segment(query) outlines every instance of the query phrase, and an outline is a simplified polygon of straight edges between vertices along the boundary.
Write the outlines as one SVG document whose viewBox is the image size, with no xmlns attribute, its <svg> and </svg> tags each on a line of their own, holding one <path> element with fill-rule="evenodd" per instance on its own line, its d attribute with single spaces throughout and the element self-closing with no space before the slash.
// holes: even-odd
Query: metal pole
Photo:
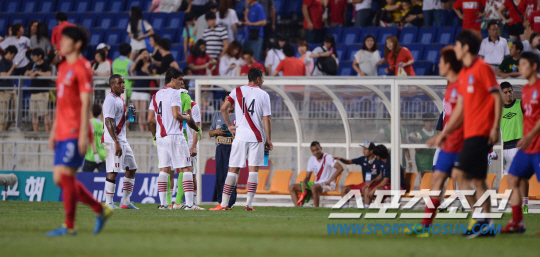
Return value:
<svg viewBox="0 0 540 257">
<path fill-rule="evenodd" d="M 198 171 L 196 175 L 197 177 L 197 203 L 201 204 L 202 200 L 202 171 L 203 173 L 202 164 L 202 159 L 200 155 L 200 151 L 198 152 L 197 161 L 197 167 Z M 195 101 L 201 110 L 202 112 L 202 96 L 201 87 L 200 83 L 198 79 L 195 79 Z M 197 149 L 199 149 L 200 142 L 198 140 L 197 145 Z M 201 125 L 201 130 L 202 128 L 202 123 Z"/>
<path fill-rule="evenodd" d="M 391 109 L 392 107 L 391 116 L 391 148 L 392 152 L 391 173 L 391 190 L 400 190 L 400 163 L 401 159 L 400 136 L 400 92 L 398 84 L 395 79 L 391 83 Z"/>
<path fill-rule="evenodd" d="M 22 93 L 23 95 L 22 89 L 21 76 L 19 76 L 18 79 L 17 101 L 16 112 L 16 122 L 15 127 L 20 130 L 21 128 L 22 110 L 21 111 L 23 100 L 23 98 Z"/>
</svg>

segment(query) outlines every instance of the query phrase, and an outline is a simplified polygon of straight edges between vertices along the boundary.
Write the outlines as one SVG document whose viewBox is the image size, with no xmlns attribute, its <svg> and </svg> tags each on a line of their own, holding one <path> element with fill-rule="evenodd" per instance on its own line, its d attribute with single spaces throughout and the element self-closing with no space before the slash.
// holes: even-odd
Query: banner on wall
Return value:
<svg viewBox="0 0 540 257">
<path fill-rule="evenodd" d="M 61 189 L 54 184 L 52 172 L 10 171 L 0 171 L 0 174 L 16 174 L 18 181 L 13 187 L 0 187 L 0 193 L 3 200 L 30 201 L 59 201 L 60 193 Z"/>
</svg>

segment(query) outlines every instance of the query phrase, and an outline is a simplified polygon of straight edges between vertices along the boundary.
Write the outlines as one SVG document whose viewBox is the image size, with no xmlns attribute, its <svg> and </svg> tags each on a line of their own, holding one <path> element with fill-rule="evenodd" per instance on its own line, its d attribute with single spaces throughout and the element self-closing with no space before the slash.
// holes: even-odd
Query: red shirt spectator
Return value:
<svg viewBox="0 0 540 257">
<path fill-rule="evenodd" d="M 197 57 L 192 53 L 188 56 L 187 63 L 190 67 L 191 68 L 194 75 L 206 75 L 206 68 L 195 70 L 191 65 L 195 66 L 199 66 L 207 64 L 211 59 L 211 57 L 207 54 L 203 57 Z"/>
<path fill-rule="evenodd" d="M 529 16 L 529 21 L 531 28 L 534 32 L 540 32 L 540 10 L 536 10 L 538 11 L 533 11 Z"/>
<path fill-rule="evenodd" d="M 392 57 L 393 53 L 391 50 L 387 56 L 387 59 L 390 71 L 391 71 L 395 74 L 393 75 L 398 75 L 399 69 L 399 65 L 400 63 L 404 64 L 410 61 L 410 60 L 414 60 L 410 51 L 405 47 L 401 47 L 396 58 L 395 59 Z M 415 76 L 415 72 L 412 65 L 407 66 L 403 68 L 407 74 L 407 76 Z"/>
<path fill-rule="evenodd" d="M 247 76 L 250 69 L 253 68 L 257 68 L 261 69 L 265 74 L 265 69 L 263 65 L 256 61 L 254 61 L 252 65 L 250 65 L 246 64 L 241 67 L 240 75 L 243 76 Z"/>
<path fill-rule="evenodd" d="M 453 6 L 455 10 L 461 9 L 463 16 L 463 27 L 462 25 L 463 30 L 469 29 L 474 30 L 480 30 L 481 21 L 476 22 L 479 18 L 479 14 L 485 6 L 485 0 L 456 0 Z"/>
<path fill-rule="evenodd" d="M 511 26 L 517 23 L 521 23 L 524 21 L 522 17 L 525 15 L 525 11 L 527 6 L 527 4 L 526 0 L 521 0 L 518 6 L 517 4 L 517 11 L 514 7 L 513 0 L 505 0 L 504 5 L 508 11 L 509 14 L 509 18 L 513 20 L 508 24 Z"/>
<path fill-rule="evenodd" d="M 530 0 L 526 1 L 526 6 L 525 17 L 529 17 L 533 11 L 537 10 L 537 0 Z"/>
<path fill-rule="evenodd" d="M 329 21 L 331 25 L 344 24 L 345 18 L 346 16 L 347 4 L 346 0 L 329 0 L 327 8 L 329 9 L 330 15 Z"/>
<path fill-rule="evenodd" d="M 60 47 L 60 43 L 63 29 L 70 26 L 75 26 L 74 24 L 67 22 L 69 21 L 65 21 L 53 28 L 51 36 L 51 43 L 57 48 L 55 49 L 59 51 Z"/>
<path fill-rule="evenodd" d="M 304 62 L 299 59 L 295 57 L 288 57 L 281 61 L 274 72 L 275 76 L 277 76 L 277 73 L 283 71 L 283 76 L 305 76 L 306 74 L 306 68 Z"/>
<path fill-rule="evenodd" d="M 324 11 L 322 2 L 319 0 L 303 0 L 303 5 L 307 6 L 308 9 L 309 17 L 313 25 L 313 28 L 317 30 L 322 30 L 323 28 L 322 16 Z M 303 27 L 304 29 L 308 29 L 308 24 L 306 19 L 304 17 Z"/>
</svg>

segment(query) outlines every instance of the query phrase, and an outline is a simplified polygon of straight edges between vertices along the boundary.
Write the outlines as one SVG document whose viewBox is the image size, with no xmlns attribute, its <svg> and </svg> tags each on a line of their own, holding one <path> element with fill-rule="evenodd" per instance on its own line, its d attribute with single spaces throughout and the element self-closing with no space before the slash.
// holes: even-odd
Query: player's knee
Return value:
<svg viewBox="0 0 540 257">
<path fill-rule="evenodd" d="M 291 184 L 289 187 L 289 191 L 292 192 L 296 191 L 295 186 L 296 186 L 300 184 Z"/>
<path fill-rule="evenodd" d="M 509 187 L 511 188 L 515 188 L 519 187 L 519 177 L 515 176 L 511 174 L 510 173 L 507 177 L 507 182 Z M 525 179 L 524 181 L 526 181 Z"/>
</svg>

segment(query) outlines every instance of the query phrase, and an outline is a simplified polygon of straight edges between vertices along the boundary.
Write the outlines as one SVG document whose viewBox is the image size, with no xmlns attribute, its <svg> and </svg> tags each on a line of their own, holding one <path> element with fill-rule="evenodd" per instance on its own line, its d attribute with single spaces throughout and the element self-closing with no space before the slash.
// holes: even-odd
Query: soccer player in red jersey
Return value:
<svg viewBox="0 0 540 257">
<path fill-rule="evenodd" d="M 57 83 L 57 104 L 56 115 L 49 139 L 49 148 L 55 152 L 53 175 L 54 181 L 62 190 L 62 194 L 66 216 L 65 222 L 62 226 L 55 230 L 47 232 L 47 236 L 77 235 L 74 225 L 77 200 L 90 206 L 96 214 L 96 222 L 93 234 L 99 233 L 107 220 L 112 214 L 112 210 L 108 207 L 97 202 L 83 184 L 76 179 L 77 170 L 83 163 L 89 140 L 89 112 L 92 95 L 92 70 L 90 64 L 81 54 L 88 42 L 88 32 L 83 27 L 66 27 L 62 32 L 60 52 L 67 58 L 59 65 Z"/>
<path fill-rule="evenodd" d="M 502 110 L 502 99 L 499 86 L 492 68 L 478 56 L 481 42 L 481 38 L 473 31 L 465 30 L 458 35 L 454 49 L 457 59 L 463 63 L 463 67 L 458 76 L 457 94 L 459 95 L 455 109 L 463 108 L 463 112 L 454 111 L 447 123 L 445 128 L 435 141 L 436 145 L 443 147 L 445 142 L 451 134 L 463 124 L 463 133 L 464 141 L 462 149 L 458 157 L 452 172 L 452 177 L 457 183 L 460 190 L 473 190 L 473 185 L 476 190 L 475 195 L 467 196 L 468 204 L 474 204 L 484 194 L 488 187 L 486 181 L 488 166 L 488 159 L 481 156 L 487 156 L 494 144 L 498 141 L 500 130 L 500 121 Z M 485 218 L 471 218 L 467 232 L 463 235 L 468 238 L 472 238 L 482 235 L 495 235 L 491 233 L 480 233 L 480 227 L 489 230 L 488 226 L 481 226 L 492 222 Z M 490 212 L 491 205 L 489 201 L 485 201 L 481 207 L 484 212 Z"/>
<path fill-rule="evenodd" d="M 510 201 L 512 209 L 512 218 L 506 227 L 501 230 L 502 233 L 523 233 L 526 229 L 523 220 L 523 215 L 521 207 L 522 202 L 520 184 L 522 179 L 529 180 L 534 173 L 540 178 L 540 134 L 540 106 L 539 101 L 540 81 L 537 74 L 540 63 L 539 57 L 534 53 L 530 52 L 526 52 L 521 55 L 519 63 L 519 73 L 522 78 L 528 80 L 528 84 L 523 87 L 522 92 L 522 108 L 524 112 L 523 137 L 517 142 L 517 148 L 520 149 L 516 154 L 511 164 L 507 178 L 508 187 L 512 190 Z"/>
</svg>

